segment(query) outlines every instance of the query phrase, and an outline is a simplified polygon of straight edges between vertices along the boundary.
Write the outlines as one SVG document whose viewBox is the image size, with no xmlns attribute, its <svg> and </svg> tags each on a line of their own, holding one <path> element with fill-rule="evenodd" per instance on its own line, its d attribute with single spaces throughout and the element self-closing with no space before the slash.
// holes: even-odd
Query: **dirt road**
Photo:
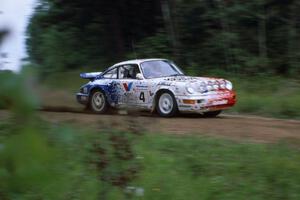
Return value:
<svg viewBox="0 0 300 200">
<path fill-rule="evenodd" d="M 128 122 L 136 124 L 144 131 L 150 133 L 160 133 L 186 135 L 185 134 L 216 136 L 246 141 L 265 142 L 276 142 L 280 140 L 286 140 L 300 143 L 300 121 L 294 120 L 286 120 L 248 116 L 230 115 L 221 115 L 216 118 L 203 118 L 193 115 L 184 115 L 174 118 L 162 118 L 145 113 L 140 113 L 133 115 L 116 114 L 104 115 L 99 115 L 83 113 L 59 112 L 40 112 L 40 116 L 46 120 L 56 123 L 64 122 L 72 124 L 76 126 L 94 128 L 100 128 L 104 126 L 111 126 L 121 128 L 128 127 Z"/>
<path fill-rule="evenodd" d="M 44 120 L 54 123 L 67 123 L 82 128 L 101 129 L 104 127 L 111 127 L 123 129 L 128 128 L 128 123 L 137 125 L 143 132 L 152 133 L 159 133 L 185 135 L 189 134 L 198 135 L 205 135 L 221 137 L 246 141 L 265 142 L 276 142 L 282 140 L 286 140 L 298 143 L 300 144 L 300 121 L 294 120 L 285 120 L 259 117 L 234 115 L 221 115 L 216 118 L 204 118 L 194 115 L 183 115 L 173 118 L 161 118 L 155 115 L 140 112 L 135 114 L 118 114 L 100 115 L 85 113 L 80 110 L 64 110 L 60 108 L 58 110 L 50 109 L 47 111 L 40 111 L 39 114 Z M 0 113 L 0 120 L 4 120 L 10 116 L 9 112 L 1 110 Z"/>
<path fill-rule="evenodd" d="M 276 142 L 282 140 L 292 141 L 300 144 L 300 121 L 294 120 L 284 120 L 268 118 L 243 116 L 241 115 L 221 115 L 216 118 L 202 118 L 197 115 L 183 115 L 173 118 L 163 118 L 147 113 L 140 112 L 133 115 L 115 114 L 103 115 L 99 115 L 84 113 L 82 107 L 74 100 L 74 96 L 64 91 L 55 91 L 42 88 L 39 95 L 41 99 L 43 110 L 38 113 L 45 120 L 55 123 L 60 123 L 62 122 L 71 124 L 75 126 L 84 127 L 95 129 L 100 129 L 104 127 L 127 128 L 129 123 L 138 125 L 143 132 L 154 133 L 160 133 L 184 135 L 188 134 L 199 135 L 205 135 L 229 138 L 245 141 L 266 142 Z M 7 111 L 0 110 L 0 120 L 5 120 L 9 114 Z"/>
</svg>

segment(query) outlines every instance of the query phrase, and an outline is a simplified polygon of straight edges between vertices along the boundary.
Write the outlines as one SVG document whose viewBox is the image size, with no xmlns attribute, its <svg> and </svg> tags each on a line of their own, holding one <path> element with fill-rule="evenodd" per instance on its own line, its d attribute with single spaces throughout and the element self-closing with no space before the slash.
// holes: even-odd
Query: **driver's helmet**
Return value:
<svg viewBox="0 0 300 200">
<path fill-rule="evenodd" d="M 136 78 L 136 72 L 135 67 L 131 67 L 130 69 L 129 67 L 129 74 L 131 78 Z"/>
</svg>

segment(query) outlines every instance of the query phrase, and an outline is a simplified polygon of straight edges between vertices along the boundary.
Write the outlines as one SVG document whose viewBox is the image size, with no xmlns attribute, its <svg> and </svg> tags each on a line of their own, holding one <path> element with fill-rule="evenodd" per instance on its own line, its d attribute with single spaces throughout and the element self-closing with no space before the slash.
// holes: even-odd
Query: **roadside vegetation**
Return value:
<svg viewBox="0 0 300 200">
<path fill-rule="evenodd" d="M 254 199 L 300 199 L 300 170 L 299 143 L 295 141 L 284 141 L 274 144 L 258 144 L 233 141 L 208 137 L 164 135 L 152 133 L 144 133 L 138 122 L 133 119 L 127 122 L 128 128 L 122 131 L 118 131 L 111 128 L 119 125 L 112 122 L 99 129 L 91 129 L 87 127 L 75 128 L 68 124 L 52 123 L 41 120 L 34 109 L 38 106 L 38 101 L 31 95 L 27 74 L 17 75 L 9 73 L 0 73 L 0 79 L 1 91 L 7 91 L 0 94 L 0 102 L 3 108 L 8 109 L 4 113 L 4 119 L 0 123 L 0 199 L 58 199 L 169 199 L 243 199 L 248 196 Z"/>
<path fill-rule="evenodd" d="M 287 118 L 300 119 L 300 84 L 299 80 L 279 77 L 259 76 L 261 77 L 253 77 L 233 78 L 232 80 L 236 88 L 238 96 L 238 101 L 235 107 L 230 111 L 234 112 L 250 114 L 265 116 L 269 116 L 277 118 Z"/>
<path fill-rule="evenodd" d="M 243 199 L 247 198 L 256 199 L 298 199 L 300 194 L 299 191 L 300 175 L 298 167 L 300 160 L 298 155 L 299 151 L 298 147 L 294 149 L 283 143 L 270 145 L 262 144 L 252 144 L 228 141 L 219 139 L 191 136 L 187 137 L 177 136 L 155 135 L 148 135 L 137 145 L 138 155 L 142 156 L 142 161 L 145 167 L 140 176 L 134 184 L 145 189 L 145 199 L 229 199 Z"/>
</svg>

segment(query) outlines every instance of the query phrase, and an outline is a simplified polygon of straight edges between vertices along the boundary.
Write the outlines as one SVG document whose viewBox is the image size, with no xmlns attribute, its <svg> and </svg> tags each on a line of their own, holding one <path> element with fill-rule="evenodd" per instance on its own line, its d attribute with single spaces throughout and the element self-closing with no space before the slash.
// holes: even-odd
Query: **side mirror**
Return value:
<svg viewBox="0 0 300 200">
<path fill-rule="evenodd" d="M 144 79 L 142 74 L 141 73 L 137 73 L 136 75 L 136 79 L 141 80 L 143 80 Z"/>
</svg>

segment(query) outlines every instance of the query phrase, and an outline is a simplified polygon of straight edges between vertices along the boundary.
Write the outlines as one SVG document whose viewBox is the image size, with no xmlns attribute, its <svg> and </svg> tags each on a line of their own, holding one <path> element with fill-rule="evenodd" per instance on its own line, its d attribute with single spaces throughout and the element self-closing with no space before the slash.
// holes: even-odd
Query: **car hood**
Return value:
<svg viewBox="0 0 300 200">
<path fill-rule="evenodd" d="M 232 90 L 232 84 L 231 82 L 224 79 L 208 77 L 203 77 L 183 76 L 173 76 L 169 77 L 165 77 L 159 79 L 159 85 L 174 86 L 180 88 L 191 88 L 197 93 L 204 93 L 212 91 L 222 90 L 227 89 Z"/>
</svg>

